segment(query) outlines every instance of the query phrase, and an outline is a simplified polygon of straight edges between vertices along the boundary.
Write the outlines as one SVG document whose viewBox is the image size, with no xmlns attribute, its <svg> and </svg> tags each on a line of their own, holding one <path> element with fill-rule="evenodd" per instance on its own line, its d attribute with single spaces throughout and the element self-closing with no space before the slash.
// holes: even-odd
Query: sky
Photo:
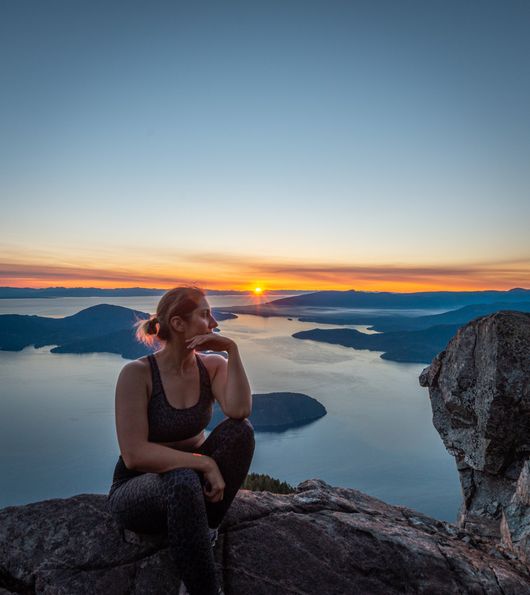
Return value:
<svg viewBox="0 0 530 595">
<path fill-rule="evenodd" d="M 71 286 L 128 287 L 169 287 L 189 282 L 213 289 L 343 289 L 398 291 L 505 289 L 530 285 L 530 2 L 510 0 L 222 1 L 0 0 L 0 285 L 24 287 Z"/>
</svg>

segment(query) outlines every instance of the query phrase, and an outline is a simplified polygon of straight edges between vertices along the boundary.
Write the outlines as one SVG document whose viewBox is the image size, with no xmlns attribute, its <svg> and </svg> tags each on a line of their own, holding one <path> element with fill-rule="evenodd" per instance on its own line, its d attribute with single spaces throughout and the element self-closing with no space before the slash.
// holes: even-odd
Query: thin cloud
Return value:
<svg viewBox="0 0 530 595">
<path fill-rule="evenodd" d="M 350 288 L 375 287 L 379 284 L 387 288 L 391 286 L 448 287 L 509 287 L 530 285 L 530 261 L 521 259 L 491 263 L 469 263 L 426 265 L 382 264 L 372 265 L 338 265 L 334 263 L 311 262 L 307 263 L 267 261 L 238 257 L 232 254 L 195 254 L 184 262 L 162 267 L 156 258 L 151 265 L 142 262 L 141 271 L 130 267 L 97 267 L 69 265 L 51 265 L 9 262 L 0 262 L 0 283 L 8 281 L 17 285 L 24 280 L 43 283 L 103 283 L 107 285 L 111 283 L 163 287 L 193 282 L 210 286 L 240 286 L 257 278 L 291 287 L 302 286 Z"/>
</svg>

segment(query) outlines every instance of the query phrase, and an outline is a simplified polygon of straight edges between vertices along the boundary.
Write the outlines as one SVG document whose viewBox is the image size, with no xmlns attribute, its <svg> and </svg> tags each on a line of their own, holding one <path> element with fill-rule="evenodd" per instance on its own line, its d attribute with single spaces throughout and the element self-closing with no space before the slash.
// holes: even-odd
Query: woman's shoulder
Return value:
<svg viewBox="0 0 530 595">
<path fill-rule="evenodd" d="M 213 377 L 219 366 L 225 364 L 226 360 L 227 359 L 220 354 L 216 353 L 200 353 L 198 355 L 200 359 L 207 369 L 209 373 L 210 377 Z"/>
<path fill-rule="evenodd" d="M 136 360 L 131 361 L 124 365 L 119 376 L 128 378 L 132 377 L 136 377 L 136 378 L 145 376 L 149 377 L 150 365 L 147 356 L 140 358 Z"/>
</svg>

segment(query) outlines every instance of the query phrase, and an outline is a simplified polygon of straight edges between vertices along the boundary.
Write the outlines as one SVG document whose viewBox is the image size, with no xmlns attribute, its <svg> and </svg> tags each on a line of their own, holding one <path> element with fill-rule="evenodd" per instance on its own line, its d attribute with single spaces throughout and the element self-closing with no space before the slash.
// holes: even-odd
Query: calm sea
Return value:
<svg viewBox="0 0 530 595">
<path fill-rule="evenodd" d="M 355 488 L 393 504 L 404 505 L 443 520 L 455 521 L 461 498 L 458 476 L 453 458 L 449 456 L 432 424 L 428 392 L 418 385 L 418 376 L 424 365 L 395 363 L 380 359 L 379 353 L 294 339 L 290 335 L 301 330 L 337 326 L 300 322 L 293 320 L 240 315 L 238 319 L 220 322 L 221 331 L 238 343 L 253 392 L 291 391 L 304 393 L 317 399 L 326 407 L 328 415 L 310 425 L 277 434 L 256 432 L 256 450 L 250 472 L 266 473 L 294 485 L 309 478 L 320 478 L 332 485 Z M 114 422 L 114 386 L 118 373 L 126 361 L 119 356 L 107 354 L 52 354 L 49 347 L 37 349 L 30 347 L 20 352 L 0 352 L 0 507 L 83 493 L 104 493 L 108 491 L 118 451 Z M 154 311 L 158 297 L 129 298 L 72 298 L 0 300 L 0 313 L 34 314 L 58 317 L 72 314 L 97 303 L 110 303 L 149 312 Z M 210 304 L 215 307 L 249 303 L 243 296 L 210 296 Z"/>
</svg>

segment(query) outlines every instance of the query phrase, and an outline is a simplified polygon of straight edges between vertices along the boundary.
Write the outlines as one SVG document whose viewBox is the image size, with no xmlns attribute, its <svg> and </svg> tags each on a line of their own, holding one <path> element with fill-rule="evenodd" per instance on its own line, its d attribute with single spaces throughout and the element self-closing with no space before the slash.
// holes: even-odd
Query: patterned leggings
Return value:
<svg viewBox="0 0 530 595">
<path fill-rule="evenodd" d="M 155 533 L 167 531 L 170 555 L 176 566 L 177 571 L 191 595 L 207 595 L 217 593 L 219 588 L 215 572 L 215 565 L 208 527 L 218 527 L 247 475 L 254 452 L 254 429 L 247 419 L 240 420 L 227 418 L 215 428 L 196 452 L 212 457 L 216 461 L 225 483 L 223 499 L 215 503 L 208 501 L 203 491 L 204 478 L 202 473 L 190 468 L 178 468 L 162 473 L 145 473 L 112 487 L 108 497 L 109 507 L 113 516 L 123 528 L 142 533 Z"/>
</svg>

